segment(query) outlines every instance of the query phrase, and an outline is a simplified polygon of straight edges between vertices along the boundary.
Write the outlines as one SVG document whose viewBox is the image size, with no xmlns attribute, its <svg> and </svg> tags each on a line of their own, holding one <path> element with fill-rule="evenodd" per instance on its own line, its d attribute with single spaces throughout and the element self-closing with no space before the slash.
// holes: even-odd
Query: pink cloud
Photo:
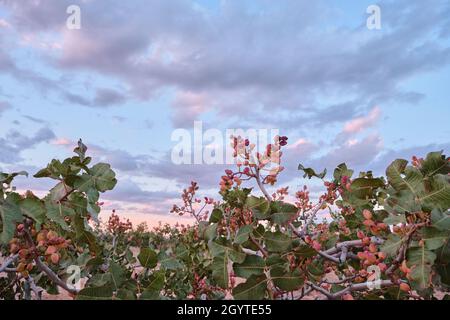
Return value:
<svg viewBox="0 0 450 320">
<path fill-rule="evenodd" d="M 75 143 L 70 140 L 65 138 L 58 138 L 51 141 L 51 144 L 59 146 L 65 146 L 72 145 Z"/>
<path fill-rule="evenodd" d="M 351 120 L 346 123 L 344 127 L 344 132 L 347 133 L 357 133 L 363 131 L 363 130 L 376 124 L 381 114 L 381 110 L 380 108 L 376 106 L 370 112 L 367 116 L 359 117 Z"/>
<path fill-rule="evenodd" d="M 288 144 L 287 149 L 296 149 L 303 146 L 308 145 L 309 143 L 306 139 L 302 138 L 301 138 L 296 141 L 296 142 L 292 144 Z"/>
<path fill-rule="evenodd" d="M 197 93 L 189 91 L 182 91 L 177 93 L 175 99 L 173 103 L 174 113 L 173 118 L 175 125 L 182 127 L 188 123 L 198 119 L 198 118 L 203 112 L 207 111 L 209 107 L 211 107 L 212 103 L 211 99 L 206 95 L 201 93 Z"/>
<path fill-rule="evenodd" d="M 0 19 L 0 28 L 10 28 L 11 26 L 8 21 L 4 20 L 5 19 Z"/>
</svg>

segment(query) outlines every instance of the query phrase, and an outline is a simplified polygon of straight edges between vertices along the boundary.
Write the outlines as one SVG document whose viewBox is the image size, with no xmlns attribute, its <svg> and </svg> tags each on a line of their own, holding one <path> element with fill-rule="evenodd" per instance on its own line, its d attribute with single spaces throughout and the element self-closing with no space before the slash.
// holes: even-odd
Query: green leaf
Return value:
<svg viewBox="0 0 450 320">
<path fill-rule="evenodd" d="M 156 252 L 149 248 L 141 248 L 139 255 L 138 254 L 138 259 L 141 265 L 146 268 L 152 268 L 156 267 L 157 263 L 157 257 Z"/>
<path fill-rule="evenodd" d="M 292 241 L 290 237 L 280 232 L 281 231 L 273 232 L 267 231 L 264 235 L 264 237 L 267 249 L 270 252 L 282 252 L 286 251 L 290 248 Z"/>
<path fill-rule="evenodd" d="M 233 296 L 235 300 L 260 300 L 264 299 L 267 286 L 267 279 L 265 275 L 261 275 L 259 276 L 253 275 L 244 283 L 240 284 L 233 289 Z"/>
<path fill-rule="evenodd" d="M 217 232 L 218 224 L 216 223 L 214 223 L 207 226 L 204 231 L 204 236 L 206 240 L 207 241 L 214 240 L 217 236 Z"/>
<path fill-rule="evenodd" d="M 93 277 L 88 280 L 88 286 L 91 287 L 103 287 L 107 285 L 107 284 L 112 288 L 111 284 L 112 282 L 112 276 L 110 272 L 108 272 L 106 273 L 96 274 L 92 276 Z"/>
<path fill-rule="evenodd" d="M 233 269 L 236 275 L 236 276 L 241 277 L 247 279 L 253 275 L 260 275 L 264 273 L 265 263 L 264 259 L 258 256 L 254 255 L 247 255 L 245 259 L 242 263 L 234 263 L 233 265 Z"/>
<path fill-rule="evenodd" d="M 340 183 L 342 178 L 343 177 L 345 176 L 351 178 L 353 174 L 353 170 L 347 168 L 346 164 L 344 163 L 343 163 L 339 165 L 338 166 L 334 171 L 333 178 L 334 176 L 335 181 Z"/>
<path fill-rule="evenodd" d="M 98 245 L 96 236 L 91 232 L 88 229 L 90 228 L 84 218 L 79 215 L 77 215 L 74 219 L 74 226 L 76 234 L 76 240 L 80 242 L 84 243 L 88 245 L 91 252 L 95 253 L 99 253 L 100 249 L 99 245 Z"/>
<path fill-rule="evenodd" d="M 309 258 L 314 256 L 317 255 L 317 251 L 315 249 L 308 245 L 303 245 L 296 248 L 295 249 L 294 254 L 299 257 L 305 258 Z"/>
<path fill-rule="evenodd" d="M 261 220 L 268 219 L 270 215 L 270 211 L 269 210 L 270 206 L 268 201 L 263 197 L 259 197 L 251 196 L 247 198 L 246 205 L 249 210 L 251 210 L 255 218 Z"/>
<path fill-rule="evenodd" d="M 154 272 L 149 278 L 150 283 L 149 284 L 146 289 L 146 290 L 151 291 L 155 291 L 159 293 L 162 289 L 164 287 L 165 281 L 165 276 L 164 272 L 160 271 L 156 271 L 158 272 Z"/>
<path fill-rule="evenodd" d="M 316 177 L 320 179 L 322 179 L 326 176 L 327 170 L 325 169 L 320 173 L 316 173 L 314 169 L 310 168 L 306 168 L 301 164 L 299 164 L 298 169 L 304 172 L 303 178 L 309 177 L 307 178 L 310 179 L 313 177 Z"/>
<path fill-rule="evenodd" d="M 286 269 L 280 266 L 276 266 L 270 270 L 270 274 L 271 278 L 276 286 L 281 289 L 287 291 L 293 291 L 298 289 L 303 286 L 304 282 L 304 275 L 303 277 L 298 269 L 297 269 L 292 272 L 287 271 Z"/>
<path fill-rule="evenodd" d="M 223 216 L 223 214 L 222 210 L 215 208 L 212 212 L 209 221 L 211 223 L 216 223 L 220 222 Z"/>
<path fill-rule="evenodd" d="M 282 259 L 280 255 L 276 254 L 271 254 L 266 260 L 266 266 L 268 267 L 272 267 L 280 265 L 284 265 L 286 262 L 286 260 Z"/>
<path fill-rule="evenodd" d="M 177 270 L 182 268 L 183 266 L 183 264 L 175 257 L 170 256 L 168 255 L 164 252 L 160 252 L 158 255 L 158 260 L 162 267 L 167 270 Z"/>
<path fill-rule="evenodd" d="M 217 256 L 213 258 L 213 262 L 211 266 L 212 270 L 212 276 L 215 281 L 216 281 L 217 285 L 224 289 L 228 287 L 229 281 L 229 276 L 228 267 L 229 259 L 227 254 L 226 254 L 222 256 Z"/>
<path fill-rule="evenodd" d="M 122 300 L 136 300 L 136 296 L 134 292 L 130 290 L 121 288 L 117 292 L 117 296 L 116 294 L 117 299 Z"/>
<path fill-rule="evenodd" d="M 431 181 L 431 185 L 430 183 L 431 189 L 426 192 L 422 192 L 418 198 L 418 201 L 425 203 L 429 205 L 433 208 L 440 208 L 443 210 L 447 210 L 450 206 L 450 179 L 448 176 L 440 175 L 435 175 Z"/>
<path fill-rule="evenodd" d="M 436 254 L 422 246 L 423 247 L 417 247 L 409 248 L 407 252 L 407 257 L 408 265 L 411 269 L 410 275 L 413 281 L 412 282 L 413 288 L 420 291 L 426 289 L 430 286 L 431 280 L 431 267 L 434 262 L 436 258 Z"/>
<path fill-rule="evenodd" d="M 1 235 L 1 242 L 5 244 L 9 242 L 13 238 L 16 228 L 16 224 L 22 222 L 24 218 L 23 219 L 22 213 L 19 206 L 19 202 L 21 201 L 21 197 L 16 193 L 12 193 L 7 196 L 4 203 L 0 206 L 0 210 L 1 220 L 3 227 Z"/>
<path fill-rule="evenodd" d="M 278 224 L 283 225 L 290 221 L 297 215 L 298 209 L 296 206 L 288 203 L 285 203 L 281 201 L 271 202 L 271 219 L 274 223 Z"/>
<path fill-rule="evenodd" d="M 388 225 L 396 225 L 402 223 L 406 223 L 406 220 L 405 215 L 402 214 L 398 215 L 391 214 L 383 220 L 384 223 Z"/>
<path fill-rule="evenodd" d="M 356 178 L 351 184 L 351 191 L 350 191 L 353 196 L 359 199 L 364 199 L 371 198 L 375 189 L 379 188 L 384 187 L 384 183 L 383 179 L 365 178 Z"/>
<path fill-rule="evenodd" d="M 230 258 L 232 262 L 242 263 L 245 259 L 246 255 L 239 246 L 233 245 L 228 241 L 224 238 L 221 238 L 214 241 L 209 241 L 208 245 L 210 252 L 213 257 L 222 257 L 226 256 Z"/>
<path fill-rule="evenodd" d="M 141 296 L 140 297 L 141 300 L 160 300 L 161 298 L 161 297 L 159 293 L 160 292 L 156 292 L 152 290 L 144 290 Z"/>
<path fill-rule="evenodd" d="M 77 154 L 80 158 L 81 161 L 83 161 L 85 157 L 85 152 L 86 154 L 87 149 L 86 145 L 83 144 L 82 139 L 79 139 L 77 147 L 72 151 Z"/>
<path fill-rule="evenodd" d="M 428 154 L 426 158 L 421 165 L 421 169 L 425 177 L 426 176 L 432 176 L 436 174 L 440 174 L 447 175 L 450 171 L 450 164 L 443 153 L 443 151 L 438 152 L 432 152 Z"/>
<path fill-rule="evenodd" d="M 21 210 L 22 214 L 34 220 L 39 224 L 43 223 L 45 219 L 45 213 L 46 213 L 42 202 L 38 199 L 34 198 L 26 198 L 21 201 L 19 205 Z"/>
<path fill-rule="evenodd" d="M 433 226 L 440 230 L 444 230 L 449 231 L 450 229 L 450 215 L 446 212 L 442 212 L 438 209 L 434 209 L 431 214 L 431 219 Z"/>
<path fill-rule="evenodd" d="M 20 175 L 22 175 L 28 177 L 28 173 L 25 171 L 19 171 L 21 172 L 9 173 L 11 174 L 1 173 L 0 171 L 0 190 L 4 189 L 3 188 L 3 184 L 10 185 L 14 178 Z"/>
<path fill-rule="evenodd" d="M 54 202 L 58 202 L 59 201 L 69 193 L 72 189 L 71 187 L 62 182 L 61 182 L 51 189 L 47 198 Z"/>
<path fill-rule="evenodd" d="M 114 171 L 111 168 L 109 164 L 102 163 L 98 163 L 91 168 L 89 174 L 85 174 L 78 176 L 74 183 L 74 187 L 79 190 L 83 192 L 87 192 L 90 188 L 94 188 L 100 192 L 104 192 L 108 190 L 112 190 L 117 182 Z"/>
<path fill-rule="evenodd" d="M 407 167 L 408 161 L 401 159 L 397 159 L 388 167 L 386 171 L 386 175 L 390 184 L 398 191 L 403 190 L 409 190 L 412 194 L 416 196 L 424 190 L 422 173 L 417 169 L 413 167 Z"/>
<path fill-rule="evenodd" d="M 381 251 L 392 257 L 396 255 L 403 241 L 402 238 L 395 234 L 390 234 L 387 239 L 382 246 L 380 250 Z"/>
<path fill-rule="evenodd" d="M 125 273 L 121 266 L 115 262 L 111 262 L 110 265 L 109 269 L 111 274 L 111 279 L 113 284 L 117 291 L 120 287 L 124 282 L 125 280 Z"/>
<path fill-rule="evenodd" d="M 426 227 L 421 230 L 422 236 L 422 240 L 424 240 L 426 248 L 429 250 L 435 250 L 439 248 L 445 243 L 446 243 L 449 237 L 449 235 L 447 232 L 438 230 L 437 228 L 430 227 Z"/>
<path fill-rule="evenodd" d="M 253 230 L 253 227 L 250 225 L 245 225 L 239 229 L 235 237 L 234 242 L 234 243 L 238 244 L 242 244 L 246 242 L 249 238 L 249 236 Z"/>
<path fill-rule="evenodd" d="M 113 290 L 111 286 L 102 286 L 100 287 L 90 287 L 82 289 L 76 296 L 76 300 L 111 300 L 113 295 Z"/>
<path fill-rule="evenodd" d="M 65 217 L 70 217 L 75 215 L 75 213 L 73 209 L 69 208 L 62 204 L 61 203 L 57 204 L 54 203 L 49 200 L 45 201 L 46 214 L 47 218 L 59 225 L 63 230 L 69 231 L 70 229 L 65 220 Z"/>
</svg>

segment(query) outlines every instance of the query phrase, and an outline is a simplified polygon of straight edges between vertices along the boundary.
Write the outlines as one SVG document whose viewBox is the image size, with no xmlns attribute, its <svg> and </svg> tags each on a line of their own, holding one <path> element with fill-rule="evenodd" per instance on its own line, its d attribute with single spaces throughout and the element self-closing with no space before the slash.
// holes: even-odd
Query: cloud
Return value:
<svg viewBox="0 0 450 320">
<path fill-rule="evenodd" d="M 35 1 L 28 0 L 25 5 L 4 1 L 12 12 L 10 24 L 23 32 L 57 32 L 62 38 L 62 54 L 48 57 L 55 67 L 65 70 L 89 70 L 124 81 L 135 98 L 150 99 L 163 90 L 175 87 L 181 96 L 174 100 L 172 117 L 175 127 L 184 124 L 183 117 L 188 116 L 187 121 L 208 111 L 216 111 L 220 119 L 226 115 L 244 120 L 257 110 L 263 112 L 272 124 L 284 124 L 286 119 L 304 119 L 306 113 L 313 119 L 329 118 L 326 105 L 318 102 L 320 97 L 341 94 L 358 104 L 339 111 L 337 119 L 343 121 L 367 109 L 367 105 L 380 104 L 392 101 L 418 100 L 422 97 L 421 93 L 405 92 L 399 84 L 415 75 L 433 70 L 449 63 L 450 49 L 435 34 L 442 34 L 449 22 L 450 9 L 444 0 L 433 0 L 427 3 L 405 1 L 381 1 L 384 15 L 382 32 L 369 34 L 361 19 L 361 28 L 348 28 L 342 20 L 335 21 L 336 12 L 326 1 L 278 1 L 276 6 L 267 2 L 261 2 L 259 10 L 249 9 L 248 2 L 221 2 L 217 10 L 210 10 L 186 0 L 160 1 L 135 0 L 132 7 L 121 1 L 93 1 L 81 3 L 84 25 L 77 33 L 64 29 L 64 8 L 74 2 L 67 0 L 55 1 L 45 6 Z M 88 106 L 106 106 L 123 103 L 124 97 L 113 93 L 99 91 L 92 102 L 76 96 L 67 96 L 75 103 Z M 206 105 L 186 101 L 185 95 L 200 97 Z M 336 22 L 340 27 L 330 28 L 330 21 Z M 338 110 L 338 104 L 329 106 L 330 110 Z M 283 110 L 289 110 L 289 117 L 283 114 Z"/>
<path fill-rule="evenodd" d="M 450 60 L 449 36 L 450 8 L 447 0 L 411 1 L 381 1 L 383 16 L 383 29 L 376 32 L 366 30 L 364 11 L 357 27 L 339 17 L 336 7 L 331 6 L 329 1 L 261 1 L 256 5 L 250 1 L 217 1 L 217 6 L 212 9 L 187 0 L 133 0 L 132 4 L 118 0 L 102 1 L 56 0 L 38 1 L 33 0 L 0 0 L 1 9 L 6 11 L 9 28 L 1 28 L 0 41 L 0 72 L 9 80 L 32 85 L 40 92 L 54 92 L 57 97 L 73 107 L 85 106 L 80 112 L 91 113 L 87 108 L 99 108 L 105 117 L 127 125 L 120 116 L 113 116 L 107 108 L 128 105 L 135 101 L 155 108 L 162 96 L 171 98 L 170 118 L 174 127 L 185 127 L 197 119 L 203 119 L 207 127 L 264 128 L 279 128 L 291 138 L 283 159 L 286 169 L 281 178 L 282 183 L 300 176 L 297 170 L 298 163 L 331 170 L 342 161 L 357 169 L 381 168 L 388 157 L 398 155 L 393 150 L 384 150 L 382 136 L 373 129 L 381 116 L 381 109 L 373 106 L 383 106 L 383 114 L 390 115 L 387 106 L 395 108 L 399 104 L 413 105 L 423 100 L 427 94 L 410 88 L 407 81 L 447 66 Z M 226 165 L 174 165 L 166 148 L 161 157 L 145 154 L 136 145 L 101 147 L 115 140 L 94 132 L 95 144 L 89 144 L 89 150 L 95 158 L 112 164 L 122 181 L 109 199 L 116 204 L 121 203 L 150 212 L 166 207 L 173 194 L 165 191 L 168 184 L 172 189 L 195 180 L 204 188 L 216 188 Z M 70 141 L 46 132 L 38 132 L 35 137 L 26 137 L 16 130 L 0 140 L 0 160 L 14 163 L 22 161 L 20 153 L 43 140 L 69 149 Z M 82 10 L 82 30 L 65 29 L 65 9 L 72 4 L 79 4 Z M 146 178 L 162 180 L 158 191 L 147 191 L 148 185 L 136 183 Z M 21 50 L 32 53 L 37 63 L 32 65 L 15 53 Z M 35 44 L 47 39 L 57 44 L 58 50 L 50 50 Z M 150 129 L 161 120 L 158 116 L 147 122 L 149 114 L 143 115 L 142 122 Z M 78 86 L 85 76 L 95 80 L 84 91 Z M 40 119 L 23 116 L 34 123 L 43 123 Z M 59 81 L 74 76 L 74 81 Z"/>
<path fill-rule="evenodd" d="M 9 28 L 12 26 L 4 19 L 0 19 L 0 28 Z"/>
<path fill-rule="evenodd" d="M 20 154 L 24 151 L 33 148 L 38 144 L 42 142 L 48 142 L 56 137 L 51 129 L 47 128 L 40 128 L 34 135 L 30 137 L 24 135 L 16 130 L 12 130 L 8 132 L 5 138 L 0 138 L 0 162 L 4 163 L 11 164 L 22 161 L 23 160 Z"/>
<path fill-rule="evenodd" d="M 126 101 L 126 97 L 117 91 L 110 89 L 102 88 L 97 90 L 96 95 L 91 105 L 95 107 L 105 107 L 122 104 Z"/>
<path fill-rule="evenodd" d="M 128 179 L 121 179 L 115 188 L 103 196 L 107 199 L 122 202 L 145 204 L 149 204 L 156 205 L 159 203 L 164 202 L 171 198 L 178 198 L 179 194 L 178 193 L 163 191 L 146 191 L 144 190 L 134 182 Z"/>
<path fill-rule="evenodd" d="M 72 141 L 68 139 L 64 138 L 58 138 L 56 139 L 55 139 L 50 142 L 52 145 L 61 146 L 71 146 L 76 144 Z"/>
<path fill-rule="evenodd" d="M 47 122 L 46 120 L 35 117 L 28 115 L 23 115 L 23 119 L 24 118 L 35 123 L 40 124 L 48 124 L 48 120 Z"/>
<path fill-rule="evenodd" d="M 369 168 L 362 168 L 375 160 L 378 155 L 383 151 L 383 142 L 381 137 L 377 134 L 372 134 L 360 140 L 353 139 L 345 142 L 345 143 L 336 145 L 323 155 L 319 157 L 310 158 L 303 164 L 307 167 L 310 166 L 319 170 L 326 168 L 330 172 L 340 164 L 345 163 L 351 167 L 362 170 L 366 170 Z"/>
<path fill-rule="evenodd" d="M 360 132 L 376 124 L 376 123 L 379 119 L 381 114 L 381 109 L 378 107 L 374 107 L 367 116 L 364 116 L 353 119 L 345 123 L 344 127 L 343 132 L 348 134 L 352 134 Z"/>
<path fill-rule="evenodd" d="M 212 103 L 207 95 L 190 92 L 178 92 L 173 103 L 174 113 L 173 118 L 173 122 L 174 126 L 180 128 L 193 125 L 192 124 L 195 120 L 199 120 L 200 115 L 207 111 L 208 109 L 212 107 Z"/>
<path fill-rule="evenodd" d="M 9 103 L 4 101 L 0 101 L 0 116 L 6 111 L 12 109 L 12 107 Z"/>
<path fill-rule="evenodd" d="M 126 96 L 115 90 L 106 88 L 98 88 L 95 93 L 95 96 L 91 99 L 86 98 L 85 95 L 81 95 L 68 92 L 63 93 L 64 98 L 69 102 L 73 104 L 89 107 L 96 108 L 104 108 L 122 104 L 127 101 Z"/>
</svg>

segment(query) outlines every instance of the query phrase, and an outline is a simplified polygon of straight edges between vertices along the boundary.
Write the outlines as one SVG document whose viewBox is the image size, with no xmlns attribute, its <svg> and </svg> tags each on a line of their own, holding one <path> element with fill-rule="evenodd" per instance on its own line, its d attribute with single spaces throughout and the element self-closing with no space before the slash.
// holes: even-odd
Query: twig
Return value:
<svg viewBox="0 0 450 320">
<path fill-rule="evenodd" d="M 70 293 L 74 294 L 78 294 L 78 290 L 70 287 L 62 280 L 45 264 L 38 258 L 40 257 L 37 257 L 34 259 L 38 268 L 42 271 L 57 285 L 61 287 Z"/>
<path fill-rule="evenodd" d="M 250 236 L 250 240 L 257 246 L 259 250 L 263 255 L 263 256 L 267 258 L 269 255 L 268 253 L 260 243 L 251 235 Z"/>
<path fill-rule="evenodd" d="M 266 189 L 264 185 L 261 181 L 260 174 L 260 170 L 258 169 L 256 169 L 255 178 L 258 186 L 268 201 L 271 202 L 272 200 L 271 196 L 269 194 Z"/>
<path fill-rule="evenodd" d="M 324 279 L 320 282 L 323 283 L 334 285 L 342 284 L 353 280 L 358 276 L 356 275 L 349 277 L 336 281 L 329 281 L 325 279 Z"/>
<path fill-rule="evenodd" d="M 354 284 L 349 285 L 349 286 L 342 290 L 335 293 L 331 293 L 325 289 L 312 283 L 308 284 L 315 290 L 318 291 L 323 294 L 329 299 L 332 300 L 337 299 L 348 293 L 350 293 L 356 291 L 362 291 L 373 288 L 374 281 L 370 282 Z M 381 280 L 377 283 L 379 286 L 379 288 L 386 287 L 388 287 L 396 285 L 395 283 L 390 280 Z"/>
<path fill-rule="evenodd" d="M 0 267 L 0 273 L 5 271 L 11 263 L 15 262 L 18 258 L 19 257 L 18 253 L 7 258 L 4 262 Z"/>
<path fill-rule="evenodd" d="M 329 260 L 339 264 L 340 262 L 339 258 L 334 257 L 326 252 L 324 252 L 320 250 L 316 250 L 319 255 Z M 306 242 L 305 239 L 305 235 L 298 231 L 292 223 L 289 223 L 288 225 L 291 229 L 295 235 L 301 239 Z"/>
<path fill-rule="evenodd" d="M 426 225 L 426 223 L 419 223 L 421 224 L 414 225 L 411 229 L 406 235 L 405 239 L 402 243 L 402 244 L 398 250 L 396 258 L 394 260 L 391 265 L 386 271 L 386 275 L 389 276 L 396 270 L 404 259 L 406 252 L 408 246 L 411 240 L 413 235 L 417 230 L 418 228 Z"/>
<path fill-rule="evenodd" d="M 33 278 L 29 275 L 26 279 L 26 280 L 28 283 L 30 288 L 34 293 L 37 299 L 37 300 L 41 300 L 42 291 L 44 291 L 42 288 L 37 286 Z"/>
<path fill-rule="evenodd" d="M 341 254 L 339 258 L 340 263 L 344 263 L 346 261 L 348 252 L 348 248 L 345 246 L 343 247 L 342 248 Z"/>
<path fill-rule="evenodd" d="M 325 251 L 328 254 L 332 255 L 341 251 L 343 247 L 348 247 L 346 248 L 353 247 L 360 247 L 364 246 L 364 244 L 362 240 L 353 240 L 349 241 L 346 241 L 338 243 L 333 247 Z M 372 237 L 370 242 L 375 244 L 380 245 L 384 243 L 384 240 L 377 237 Z"/>
<path fill-rule="evenodd" d="M 302 237 L 306 235 L 307 234 L 307 230 L 309 226 L 313 221 L 315 217 L 319 211 L 322 207 L 324 203 L 323 201 L 321 202 L 320 202 L 310 215 L 308 219 L 306 220 L 304 225 L 301 230 L 300 233 L 302 236 Z"/>
</svg>

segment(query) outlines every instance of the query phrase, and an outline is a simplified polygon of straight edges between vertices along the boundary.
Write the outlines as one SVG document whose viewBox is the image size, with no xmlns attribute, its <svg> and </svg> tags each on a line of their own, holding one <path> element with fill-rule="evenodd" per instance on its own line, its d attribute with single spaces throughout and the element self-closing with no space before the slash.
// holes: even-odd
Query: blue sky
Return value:
<svg viewBox="0 0 450 320">
<path fill-rule="evenodd" d="M 133 0 L 128 1 L 72 0 L 0 0 L 0 170 L 7 171 L 27 169 L 32 174 L 54 157 L 68 157 L 79 137 L 84 140 L 94 157 L 111 163 L 118 173 L 119 183 L 116 190 L 106 195 L 106 211 L 115 208 L 124 215 L 138 216 L 142 219 L 176 221 L 167 212 L 180 190 L 193 179 L 198 180 L 206 195 L 215 196 L 223 166 L 176 166 L 170 162 L 170 152 L 175 143 L 170 139 L 172 131 L 181 127 L 192 130 L 194 120 L 202 120 L 205 128 L 216 128 L 223 131 L 228 128 L 276 128 L 289 137 L 290 146 L 285 153 L 286 170 L 280 182 L 295 188 L 305 183 L 296 169 L 299 162 L 321 169 L 326 166 L 330 171 L 343 160 L 358 170 L 372 169 L 379 174 L 393 158 L 419 156 L 435 150 L 449 151 L 450 43 L 450 3 L 445 0 L 417 1 L 293 1 Z M 81 6 L 81 30 L 66 29 L 66 8 L 73 4 Z M 381 7 L 381 30 L 368 30 L 366 7 L 375 3 Z M 51 183 L 22 178 L 17 186 L 43 192 Z"/>
</svg>

